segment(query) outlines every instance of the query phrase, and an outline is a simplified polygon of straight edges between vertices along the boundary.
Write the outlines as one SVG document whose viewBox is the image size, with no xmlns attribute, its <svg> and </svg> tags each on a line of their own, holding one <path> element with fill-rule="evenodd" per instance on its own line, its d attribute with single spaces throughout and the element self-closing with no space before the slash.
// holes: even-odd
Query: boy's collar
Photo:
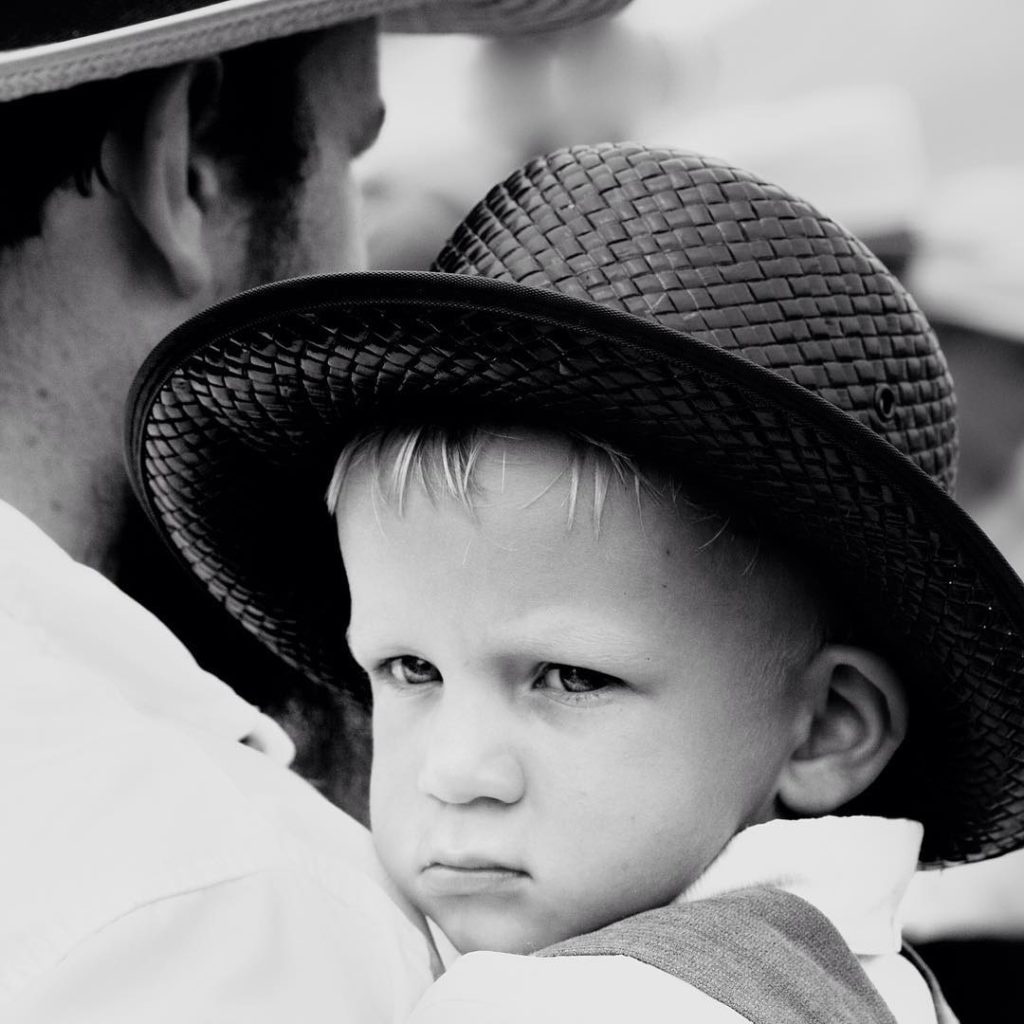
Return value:
<svg viewBox="0 0 1024 1024">
<path fill-rule="evenodd" d="M 695 901 L 758 884 L 785 890 L 806 900 L 828 917 L 857 956 L 898 952 L 902 945 L 899 908 L 916 869 L 923 832 L 922 825 L 914 821 L 863 816 L 777 820 L 746 828 L 735 836 L 700 877 L 679 898 Z"/>
</svg>

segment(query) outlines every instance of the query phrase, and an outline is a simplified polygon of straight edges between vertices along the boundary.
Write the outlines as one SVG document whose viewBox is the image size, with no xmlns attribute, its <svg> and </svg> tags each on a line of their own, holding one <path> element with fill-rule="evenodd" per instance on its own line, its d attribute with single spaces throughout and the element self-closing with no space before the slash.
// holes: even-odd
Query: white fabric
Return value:
<svg viewBox="0 0 1024 1024">
<path fill-rule="evenodd" d="M 863 817 L 776 821 L 750 828 L 739 834 L 681 899 L 701 899 L 751 885 L 770 885 L 798 895 L 822 910 L 848 943 L 900 1024 L 936 1024 L 934 1006 L 925 980 L 900 954 L 899 905 L 916 865 L 922 830 L 917 823 Z M 627 957 L 538 958 L 481 952 L 462 956 L 424 996 L 412 1017 L 413 1024 L 555 1024 L 576 1020 L 594 1024 L 622 1024 L 622 1020 L 641 1020 L 648 1024 L 691 1021 L 703 1024 L 739 1024 L 744 1018 L 681 980 Z"/>
<path fill-rule="evenodd" d="M 0 502 L 0 1018 L 11 1024 L 198 1022 L 401 1022 L 431 980 L 431 946 L 410 912 L 403 914 L 380 870 L 366 831 L 287 769 L 293 746 L 278 726 L 198 667 L 161 624 L 95 572 L 77 564 L 18 512 Z"/>
</svg>

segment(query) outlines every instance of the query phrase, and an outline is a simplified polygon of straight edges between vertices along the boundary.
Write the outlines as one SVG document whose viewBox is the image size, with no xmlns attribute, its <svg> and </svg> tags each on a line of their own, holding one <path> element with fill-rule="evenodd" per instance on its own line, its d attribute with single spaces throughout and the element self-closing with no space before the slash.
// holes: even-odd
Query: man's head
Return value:
<svg viewBox="0 0 1024 1024">
<path fill-rule="evenodd" d="M 438 0 L 241 0 L 229 5 L 192 0 L 152 0 L 128 5 L 114 0 L 75 5 L 64 0 L 16 1 L 0 29 L 0 129 L 5 141 L 0 219 L 0 356 L 0 472 L 5 496 L 80 557 L 102 565 L 109 534 L 117 529 L 121 499 L 120 425 L 127 386 L 143 358 L 163 334 L 213 301 L 253 285 L 288 276 L 357 269 L 363 262 L 363 241 L 355 217 L 349 163 L 373 140 L 382 119 L 376 72 L 376 15 L 395 28 L 435 31 L 517 32 L 573 24 L 620 9 L 629 0 L 451 2 Z"/>
<path fill-rule="evenodd" d="M 0 176 L 5 202 L 0 218 L 0 301 L 5 327 L 0 343 L 5 389 L 0 399 L 0 429 L 9 457 L 1 467 L 6 497 L 33 517 L 76 555 L 103 566 L 121 515 L 120 423 L 129 383 L 145 355 L 164 332 L 211 302 L 243 288 L 290 275 L 359 268 L 363 244 L 356 220 L 350 162 L 372 141 L 381 122 L 382 106 L 377 87 L 375 24 L 363 21 L 258 44 L 221 55 L 0 104 L 0 128 L 18 160 L 5 160 Z"/>
<path fill-rule="evenodd" d="M 832 625 L 820 588 L 807 570 L 764 538 L 754 539 L 692 499 L 693 488 L 640 468 L 613 449 L 585 440 L 525 429 L 412 429 L 363 437 L 344 451 L 332 490 L 352 606 L 348 641 L 374 692 L 374 751 L 370 818 L 381 859 L 408 896 L 442 927 L 460 950 L 529 951 L 667 902 L 688 886 L 739 829 L 780 815 L 829 813 L 862 791 L 881 771 L 902 738 L 905 720 L 903 691 L 884 661 L 865 651 L 829 642 Z"/>
<path fill-rule="evenodd" d="M 0 180 L 5 194 L 19 198 L 0 213 L 0 244 L 11 247 L 42 233 L 47 203 L 56 192 L 73 191 L 87 198 L 98 189 L 126 191 L 126 182 L 112 181 L 117 156 L 147 157 L 144 143 L 168 131 L 167 117 L 183 117 L 174 104 L 184 97 L 187 117 L 177 126 L 187 131 L 186 191 L 208 206 L 212 174 L 203 168 L 205 162 L 224 163 L 216 177 L 223 179 L 227 194 L 252 205 L 259 220 L 272 220 L 275 209 L 295 200 L 294 192 L 318 157 L 320 146 L 351 132 L 351 148 L 357 152 L 371 140 L 370 131 L 379 115 L 378 101 L 374 76 L 375 32 L 367 20 L 335 29 L 271 40 L 194 62 L 140 71 L 122 78 L 102 80 L 0 104 L 0 124 L 17 158 L 0 167 Z M 335 109 L 328 121 L 318 109 L 318 95 L 330 88 L 334 103 L 354 107 L 352 111 Z M 333 66 L 326 75 L 323 68 L 325 52 Z M 363 126 L 355 123 L 360 115 L 368 120 Z M 285 225 L 295 218 L 288 212 Z"/>
<path fill-rule="evenodd" d="M 45 249 L 67 220 L 82 220 L 81 209 L 101 208 L 118 220 L 127 257 L 146 270 L 151 289 L 162 285 L 185 305 L 195 305 L 242 287 L 308 270 L 353 267 L 361 263 L 359 233 L 352 219 L 348 163 L 373 141 L 383 116 L 376 75 L 376 26 L 365 19 L 310 33 L 290 36 L 192 61 L 0 103 L 0 127 L 17 157 L 0 167 L 0 185 L 9 199 L 0 215 L 0 243 L 15 262 L 24 247 Z M 103 271 L 115 275 L 119 264 L 104 262 Z"/>
</svg>

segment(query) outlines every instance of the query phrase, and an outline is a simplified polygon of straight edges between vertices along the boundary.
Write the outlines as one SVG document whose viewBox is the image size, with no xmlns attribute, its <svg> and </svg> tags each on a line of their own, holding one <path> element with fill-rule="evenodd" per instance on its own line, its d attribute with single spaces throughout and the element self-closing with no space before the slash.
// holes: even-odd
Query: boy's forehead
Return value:
<svg viewBox="0 0 1024 1024">
<path fill-rule="evenodd" d="M 713 589 L 734 590 L 736 581 L 753 588 L 753 579 L 739 580 L 751 557 L 750 545 L 722 535 L 721 520 L 687 504 L 645 489 L 639 478 L 579 463 L 574 474 L 572 441 L 559 435 L 524 430 L 492 439 L 480 453 L 473 467 L 474 485 L 470 503 L 464 503 L 445 490 L 442 480 L 424 482 L 412 474 L 400 502 L 381 500 L 380 474 L 390 471 L 386 466 L 359 465 L 348 475 L 338 506 L 338 523 L 345 561 L 354 565 L 372 548 L 380 560 L 386 553 L 407 570 L 453 571 L 463 578 L 477 571 L 484 587 L 524 575 L 547 587 L 614 586 L 627 595 L 654 588 L 709 597 Z"/>
<path fill-rule="evenodd" d="M 801 568 L 770 546 L 731 534 L 720 519 L 678 500 L 638 490 L 635 480 L 611 472 L 603 496 L 591 473 L 582 473 L 575 492 L 576 514 L 570 518 L 572 442 L 557 435 L 518 433 L 489 443 L 474 464 L 477 487 L 468 505 L 411 477 L 402 507 L 381 497 L 380 477 L 389 467 L 363 463 L 347 476 L 338 505 L 339 536 L 352 602 L 352 622 L 360 632 L 376 632 L 389 620 L 429 634 L 457 620 L 462 630 L 475 628 L 504 635 L 550 635 L 552 623 L 564 623 L 566 632 L 597 639 L 612 629 L 634 636 L 651 653 L 698 634 L 703 655 L 711 659 L 764 658 L 766 649 L 811 641 L 819 617 L 817 591 Z M 598 495 L 602 498 L 599 516 L 593 508 Z"/>
</svg>

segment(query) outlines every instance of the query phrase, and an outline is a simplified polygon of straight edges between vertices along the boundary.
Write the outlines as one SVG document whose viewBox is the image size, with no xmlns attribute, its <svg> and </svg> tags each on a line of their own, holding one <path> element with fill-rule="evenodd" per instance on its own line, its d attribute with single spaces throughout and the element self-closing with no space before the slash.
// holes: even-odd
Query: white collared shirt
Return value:
<svg viewBox="0 0 1024 1024">
<path fill-rule="evenodd" d="M 748 828 L 735 837 L 701 877 L 679 899 L 696 900 L 755 885 L 773 886 L 804 898 L 824 914 L 844 938 L 900 1024 L 936 1024 L 934 1004 L 926 981 L 900 951 L 899 907 L 917 862 L 922 833 L 918 823 L 867 817 L 829 818 L 769 822 Z M 744 1017 L 683 981 L 627 956 L 594 956 L 543 958 L 479 952 L 460 957 L 422 999 L 412 1018 L 413 1024 L 558 1024 L 579 1020 L 592 1024 L 620 1024 L 624 1020 L 641 1020 L 648 1024 L 690 1021 L 702 1024 L 742 1024 Z"/>
<path fill-rule="evenodd" d="M 432 978 L 430 946 L 411 910 L 402 909 L 379 867 L 367 831 L 287 769 L 293 745 L 277 725 L 200 668 L 164 626 L 97 573 L 76 563 L 21 514 L 0 502 L 0 1020 L 22 1024 L 93 1024 L 343 1022 L 382 1024 L 403 1021 Z"/>
</svg>

